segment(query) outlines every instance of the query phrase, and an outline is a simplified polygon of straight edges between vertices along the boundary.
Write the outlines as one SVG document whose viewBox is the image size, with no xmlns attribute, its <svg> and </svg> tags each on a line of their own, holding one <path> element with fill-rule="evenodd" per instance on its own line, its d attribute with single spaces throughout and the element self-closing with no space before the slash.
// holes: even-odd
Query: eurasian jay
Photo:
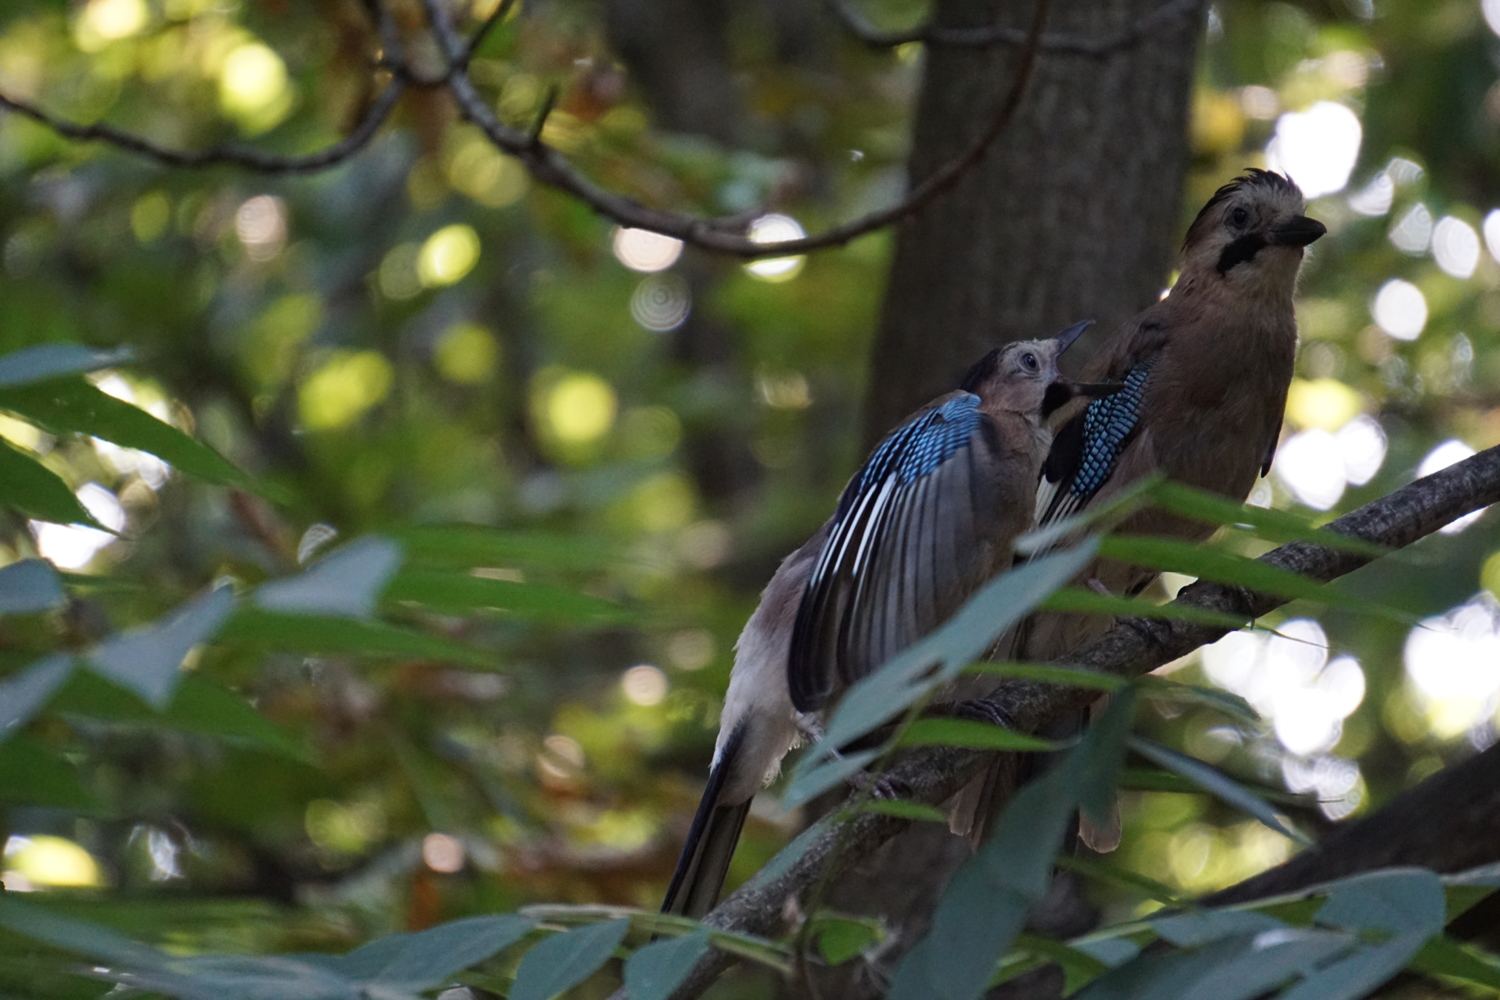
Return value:
<svg viewBox="0 0 1500 1000">
<path fill-rule="evenodd" d="M 739 638 L 709 779 L 663 904 L 663 912 L 701 916 L 715 904 L 753 796 L 778 773 L 782 759 L 804 736 L 817 738 L 819 713 L 842 691 L 944 622 L 973 592 L 1013 563 L 1013 541 L 1032 526 L 1039 470 L 1052 440 L 1045 418 L 1080 392 L 1116 390 L 1059 381 L 1056 360 L 1089 324 L 1083 322 L 1048 340 L 1017 342 L 992 351 L 972 367 L 957 390 L 931 401 L 885 438 L 845 488 L 834 515 L 777 569 Z"/>
</svg>

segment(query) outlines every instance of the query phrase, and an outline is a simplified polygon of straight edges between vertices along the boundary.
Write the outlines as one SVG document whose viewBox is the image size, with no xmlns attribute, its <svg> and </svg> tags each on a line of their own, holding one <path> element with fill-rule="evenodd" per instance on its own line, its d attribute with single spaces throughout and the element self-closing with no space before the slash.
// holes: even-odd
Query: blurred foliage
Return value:
<svg viewBox="0 0 1500 1000">
<path fill-rule="evenodd" d="M 304 619 L 242 602 L 162 711 L 92 672 L 75 671 L 28 726 L 0 745 L 7 886 L 43 888 L 70 911 L 178 952 L 340 950 L 376 934 L 539 902 L 657 903 L 704 775 L 735 636 L 777 561 L 822 521 L 855 463 L 863 371 L 891 239 L 882 233 L 779 272 L 642 242 L 527 178 L 431 92 L 414 89 L 370 147 L 325 173 L 273 179 L 230 167 L 185 171 L 58 136 L 13 113 L 0 118 L 0 354 L 59 341 L 134 349 L 135 360 L 76 377 L 43 400 L 0 395 L 0 461 L 39 461 L 114 535 L 36 520 L 48 511 L 0 512 L 0 564 L 44 556 L 66 571 L 64 603 L 0 618 L 0 674 L 9 682 L 54 650 L 81 652 L 152 621 L 224 579 L 241 591 L 297 572 L 338 540 L 380 531 L 405 554 L 374 619 Z M 1309 209 L 1331 229 L 1309 258 L 1298 312 L 1304 339 L 1280 462 L 1256 500 L 1328 517 L 1401 486 L 1444 441 L 1480 450 L 1500 437 L 1500 83 L 1500 7 L 1463 0 L 1289 4 L 1239 0 L 1212 5 L 1201 63 L 1183 219 L 1281 133 L 1280 163 L 1297 173 L 1297 135 L 1331 136 L 1313 160 L 1323 170 L 1347 151 L 1353 171 Z M 543 134 L 601 182 L 649 203 L 719 215 L 770 202 L 811 230 L 886 202 L 902 187 L 907 113 L 921 67 L 918 51 L 871 52 L 822 22 L 794 46 L 768 5 L 732 5 L 730 143 L 663 129 L 645 88 L 612 52 L 595 6 L 549 0 L 516 12 L 485 39 L 471 72 L 506 121 L 523 126 L 559 88 Z M 1349 579 L 1343 594 L 1436 616 L 1471 601 L 1451 643 L 1420 661 L 1410 624 L 1341 607 L 1296 607 L 1269 623 L 1331 649 L 1310 659 L 1271 644 L 1189 658 L 1175 677 L 1227 685 L 1268 717 L 1253 725 L 1198 703 L 1150 700 L 1137 727 L 1245 779 L 1327 799 L 1290 812 L 1308 830 L 1362 811 L 1493 738 L 1500 673 L 1500 594 L 1500 531 L 1491 515 Z M 0 93 L 195 149 L 225 140 L 302 153 L 337 140 L 372 99 L 374 36 L 359 4 L 224 0 L 23 0 L 0 11 Z M 1232 883 L 1290 855 L 1294 843 L 1212 799 L 1177 791 L 1130 791 L 1118 864 L 1187 894 Z M 754 813 L 731 880 L 756 870 L 802 822 L 770 804 Z M 99 987 L 23 965 L 0 940 L 0 985 L 31 995 L 96 995 Z M 1311 721 L 1243 682 L 1243 655 L 1325 710 Z M 1158 905 L 1134 891 L 1099 887 L 1108 914 L 1124 918 Z M 869 11 L 884 24 L 916 23 L 920 4 L 883 0 Z M 1353 110 L 1361 128 L 1353 148 L 1321 101 Z M 128 440 L 110 400 L 155 416 Z M 1267 544 L 1230 532 L 1227 546 L 1257 555 Z M 416 32 L 419 7 L 396 4 L 399 23 Z"/>
</svg>

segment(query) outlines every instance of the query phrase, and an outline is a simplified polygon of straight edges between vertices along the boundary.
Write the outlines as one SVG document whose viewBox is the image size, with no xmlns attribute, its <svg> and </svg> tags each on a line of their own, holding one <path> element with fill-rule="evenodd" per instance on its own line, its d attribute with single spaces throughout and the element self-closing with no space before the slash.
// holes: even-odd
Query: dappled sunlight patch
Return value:
<svg viewBox="0 0 1500 1000">
<path fill-rule="evenodd" d="M 389 361 L 377 351 L 335 351 L 323 365 L 303 382 L 298 391 L 299 414 L 304 428 L 311 431 L 333 430 L 350 425 L 368 410 L 386 398 L 394 379 L 394 371 Z"/>
</svg>

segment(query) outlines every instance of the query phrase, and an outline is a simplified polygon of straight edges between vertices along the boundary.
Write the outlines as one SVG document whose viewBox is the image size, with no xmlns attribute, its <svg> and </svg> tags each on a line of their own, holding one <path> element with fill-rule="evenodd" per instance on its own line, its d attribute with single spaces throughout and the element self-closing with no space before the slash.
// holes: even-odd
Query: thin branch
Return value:
<svg viewBox="0 0 1500 1000">
<path fill-rule="evenodd" d="M 652 209 L 594 184 L 553 148 L 500 121 L 458 64 L 462 56 L 462 44 L 439 0 L 422 0 L 434 33 L 449 65 L 449 88 L 465 117 L 479 127 L 498 148 L 520 161 L 538 182 L 562 190 L 590 206 L 595 212 L 623 226 L 652 230 L 701 248 L 749 259 L 795 254 L 842 245 L 915 214 L 977 164 L 1014 117 L 1034 69 L 1050 0 L 1039 0 L 1014 77 L 983 132 L 965 152 L 930 175 L 897 204 L 805 238 L 770 244 L 757 243 L 733 231 L 742 228 L 742 222 L 707 218 Z"/>
<path fill-rule="evenodd" d="M 1415 482 L 1330 523 L 1328 529 L 1393 550 L 1405 547 L 1460 517 L 1500 501 L 1500 447 L 1495 447 Z M 778 934 L 785 900 L 802 894 L 826 873 L 839 873 L 905 829 L 907 821 L 868 812 L 822 834 L 800 858 L 775 878 L 750 881 L 718 905 L 703 921 L 713 927 L 767 936 Z M 1107 633 L 1066 659 L 1070 665 L 1134 678 L 1227 635 L 1229 629 L 1170 620 L 1120 619 Z M 923 748 L 903 759 L 886 774 L 920 803 L 937 804 L 955 793 L 995 757 L 990 753 L 952 748 Z M 1066 712 L 1075 711 L 1098 696 L 1096 691 L 1013 681 L 994 695 L 1023 731 L 1034 731 Z M 1325 583 L 1372 562 L 1369 556 L 1296 541 L 1262 556 L 1260 561 Z M 1235 614 L 1248 622 L 1287 603 L 1285 599 L 1201 581 L 1182 590 L 1174 606 Z M 734 959 L 719 952 L 709 952 L 674 996 L 681 1000 L 699 996 Z M 1500 856 L 1499 837 L 1489 846 Z"/>
<path fill-rule="evenodd" d="M 988 47 L 1026 44 L 1027 33 L 1019 29 L 1000 26 L 965 28 L 946 27 L 928 23 L 909 29 L 886 30 L 877 28 L 862 14 L 853 0 L 825 0 L 826 5 L 856 39 L 872 48 L 888 48 L 915 42 L 954 47 Z M 1168 0 L 1126 28 L 1101 38 L 1087 38 L 1065 34 L 1045 34 L 1038 45 L 1044 52 L 1103 58 L 1131 48 L 1148 38 L 1151 34 L 1201 10 L 1204 0 Z"/>
<path fill-rule="evenodd" d="M 102 142 L 149 158 L 170 167 L 199 168 L 222 164 L 232 164 L 259 173 L 272 175 L 306 173 L 327 169 L 347 159 L 366 145 L 389 116 L 406 88 L 407 81 L 396 74 L 369 106 L 357 126 L 343 139 L 317 152 L 301 155 L 274 154 L 236 145 L 218 145 L 202 150 L 184 150 L 161 146 L 143 137 L 103 123 L 84 125 L 59 118 L 26 101 L 0 94 L 0 107 L 33 120 L 63 137 L 84 142 Z"/>
</svg>

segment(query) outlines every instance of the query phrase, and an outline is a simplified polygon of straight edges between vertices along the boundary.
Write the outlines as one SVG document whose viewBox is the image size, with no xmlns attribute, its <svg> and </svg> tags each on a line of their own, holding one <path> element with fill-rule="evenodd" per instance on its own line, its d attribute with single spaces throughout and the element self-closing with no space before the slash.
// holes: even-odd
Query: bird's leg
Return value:
<svg viewBox="0 0 1500 1000">
<path fill-rule="evenodd" d="M 844 782 L 858 793 L 870 793 L 875 799 L 890 800 L 900 798 L 902 789 L 899 782 L 884 775 L 876 775 L 860 770 L 847 777 Z M 802 739 L 809 745 L 821 744 L 824 736 L 821 722 L 816 716 L 798 712 L 795 716 L 795 722 Z M 843 759 L 844 755 L 836 748 L 828 748 L 826 752 L 834 759 Z"/>
</svg>

